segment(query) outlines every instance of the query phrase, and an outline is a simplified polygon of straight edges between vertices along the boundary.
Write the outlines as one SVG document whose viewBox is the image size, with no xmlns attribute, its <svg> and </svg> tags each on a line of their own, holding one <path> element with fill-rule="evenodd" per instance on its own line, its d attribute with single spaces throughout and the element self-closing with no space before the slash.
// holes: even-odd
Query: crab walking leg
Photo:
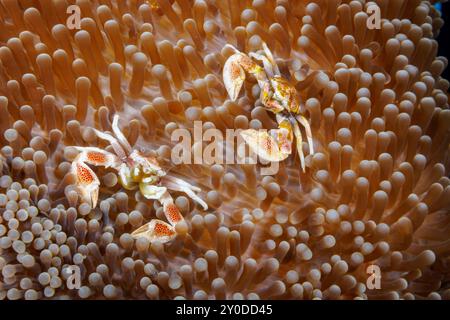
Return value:
<svg viewBox="0 0 450 320">
<path fill-rule="evenodd" d="M 120 143 L 125 149 L 128 154 L 129 154 L 132 152 L 132 148 L 128 141 L 122 132 L 119 128 L 118 123 L 119 117 L 116 113 L 113 118 L 112 127 L 113 131 Z"/>
<path fill-rule="evenodd" d="M 98 178 L 94 172 L 81 160 L 81 154 L 72 162 L 72 173 L 76 176 L 77 180 L 77 187 L 81 195 L 83 200 L 91 204 L 91 208 L 95 208 L 98 200 L 99 187 L 100 183 Z"/>
<path fill-rule="evenodd" d="M 298 124 L 294 119 L 292 122 L 294 134 L 296 138 L 296 142 L 297 150 L 298 154 L 299 154 L 302 171 L 305 172 L 305 160 L 302 147 L 302 136 L 299 125 Z"/>
<path fill-rule="evenodd" d="M 199 192 L 202 190 L 198 188 L 194 186 L 193 186 L 181 179 L 169 176 L 164 176 L 162 179 L 162 184 L 171 190 L 176 191 L 182 192 L 186 193 L 189 197 L 198 203 L 202 206 L 204 210 L 208 210 L 208 205 L 194 192 Z"/>
<path fill-rule="evenodd" d="M 298 115 L 296 118 L 299 122 L 305 129 L 309 146 L 310 154 L 313 155 L 314 153 L 314 148 L 313 144 L 312 133 L 311 128 L 309 123 L 305 117 L 301 115 Z"/>
<path fill-rule="evenodd" d="M 81 152 L 80 153 L 79 161 L 92 165 L 97 166 L 103 166 L 106 168 L 112 167 L 116 169 L 120 167 L 120 159 L 115 155 L 111 153 L 95 147 L 84 147 L 72 146 L 76 149 Z"/>
<path fill-rule="evenodd" d="M 280 128 L 271 131 L 275 136 L 279 147 L 281 152 L 288 155 L 292 153 L 293 130 L 291 123 L 288 117 L 282 114 L 278 113 L 276 115 L 276 120 Z"/>
<path fill-rule="evenodd" d="M 175 227 L 165 222 L 158 219 L 153 219 L 148 223 L 140 227 L 131 233 L 131 236 L 135 239 L 141 238 L 145 238 L 151 242 L 157 241 L 161 243 L 165 243 L 170 241 L 175 238 L 176 234 Z"/>
<path fill-rule="evenodd" d="M 144 196 L 145 198 L 149 199 L 158 200 L 167 192 L 167 188 L 151 184 L 144 181 L 139 183 L 139 187 L 140 191 Z"/>
<path fill-rule="evenodd" d="M 116 138 L 108 134 L 102 132 L 96 129 L 94 129 L 94 131 L 99 138 L 107 141 L 110 143 L 118 157 L 122 160 L 126 159 L 127 158 L 127 154 Z"/>
</svg>

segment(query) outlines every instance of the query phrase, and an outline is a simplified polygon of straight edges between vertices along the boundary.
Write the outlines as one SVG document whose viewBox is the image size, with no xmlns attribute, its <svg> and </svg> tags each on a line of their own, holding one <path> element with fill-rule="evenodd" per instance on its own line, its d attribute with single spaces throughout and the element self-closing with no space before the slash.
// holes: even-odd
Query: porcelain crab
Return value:
<svg viewBox="0 0 450 320">
<path fill-rule="evenodd" d="M 241 52 L 231 45 L 227 45 L 235 51 L 226 61 L 223 70 L 223 78 L 226 89 L 231 100 L 236 100 L 242 87 L 247 74 L 254 76 L 261 90 L 260 99 L 265 108 L 275 114 L 278 128 L 269 131 L 249 129 L 241 131 L 242 137 L 252 150 L 262 159 L 266 161 L 281 161 L 287 158 L 292 152 L 292 143 L 295 136 L 296 144 L 303 173 L 305 169 L 305 159 L 302 147 L 302 135 L 299 124 L 304 127 L 309 147 L 310 154 L 314 154 L 312 133 L 308 120 L 302 115 L 296 88 L 287 79 L 282 76 L 273 56 L 266 44 L 262 42 L 263 53 L 252 52 L 248 55 Z M 257 61 L 262 62 L 262 67 Z"/>
<path fill-rule="evenodd" d="M 87 165 L 109 167 L 117 171 L 120 184 L 127 190 L 139 190 L 145 198 L 157 200 L 162 204 L 164 213 L 168 223 L 158 219 L 154 219 L 131 233 L 134 238 L 144 237 L 151 241 L 168 242 L 176 236 L 175 225 L 184 219 L 168 190 L 183 192 L 202 206 L 204 210 L 209 209 L 207 205 L 196 193 L 202 190 L 181 179 L 166 174 L 155 158 L 143 155 L 140 151 L 133 149 L 118 126 L 119 116 L 114 115 L 112 125 L 113 135 L 94 129 L 98 138 L 108 141 L 114 151 L 114 153 L 95 147 L 74 147 L 80 152 L 72 163 L 72 171 L 76 178 L 77 188 L 83 200 L 91 204 L 92 208 L 97 206 L 100 181 L 95 172 Z"/>
</svg>

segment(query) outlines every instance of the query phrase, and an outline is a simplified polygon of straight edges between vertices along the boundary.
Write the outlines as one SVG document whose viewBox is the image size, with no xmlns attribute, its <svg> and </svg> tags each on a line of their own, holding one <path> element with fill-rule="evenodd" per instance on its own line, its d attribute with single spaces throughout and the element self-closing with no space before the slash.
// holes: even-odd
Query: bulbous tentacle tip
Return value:
<svg viewBox="0 0 450 320">
<path fill-rule="evenodd" d="M 259 156 L 262 160 L 270 162 L 272 161 L 277 162 L 281 161 L 285 159 L 289 156 L 290 152 L 286 152 L 285 148 L 282 145 L 282 141 L 276 141 L 266 130 L 260 130 L 248 129 L 242 131 L 240 133 L 245 142 L 249 145 L 250 149 Z"/>
<path fill-rule="evenodd" d="M 151 242 L 157 241 L 161 243 L 165 243 L 173 240 L 176 236 L 176 232 L 174 227 L 167 223 L 158 219 L 154 219 L 140 227 L 131 233 L 131 235 L 134 239 L 145 238 Z"/>
</svg>

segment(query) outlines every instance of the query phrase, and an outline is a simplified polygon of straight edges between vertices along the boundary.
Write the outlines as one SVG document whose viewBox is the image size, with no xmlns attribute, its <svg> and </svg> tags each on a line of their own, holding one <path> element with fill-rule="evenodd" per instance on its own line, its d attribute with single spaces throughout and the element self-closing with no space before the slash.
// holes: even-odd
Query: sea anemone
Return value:
<svg viewBox="0 0 450 320">
<path fill-rule="evenodd" d="M 0 0 L 0 215 L 0 299 L 450 299 L 450 183 L 448 81 L 440 76 L 449 63 L 445 57 L 437 57 L 437 36 L 443 22 L 432 1 L 264 0 L 157 0 L 151 1 L 75 0 Z M 225 44 L 231 44 L 244 53 L 259 50 L 263 41 L 271 48 L 281 72 L 295 84 L 312 126 L 316 154 L 306 157 L 306 173 L 301 172 L 299 161 L 293 156 L 281 163 L 278 174 L 262 177 L 259 164 L 171 164 L 171 133 L 178 128 L 192 129 L 196 120 L 203 122 L 203 128 L 231 129 L 276 128 L 275 118 L 261 107 L 257 83 L 248 80 L 238 101 L 229 101 L 221 76 L 224 63 L 232 53 Z M 166 244 L 131 237 L 131 232 L 156 217 L 162 218 L 162 207 L 134 191 L 123 190 L 114 171 L 97 169 L 101 182 L 98 207 L 93 209 L 78 196 L 70 169 L 77 152 L 65 146 L 95 146 L 108 149 L 92 130 L 110 131 L 113 114 L 119 114 L 127 139 L 171 168 L 173 172 L 202 189 L 210 210 L 205 212 L 181 193 L 173 196 L 187 223 L 178 226 L 176 239 Z M 75 3 L 81 10 L 81 29 L 68 29 L 66 8 Z M 368 7 L 377 4 L 381 11 L 381 29 L 367 29 Z M 81 271 L 81 288 L 69 288 L 67 266 L 78 266 Z M 368 266 L 378 266 L 381 271 L 380 288 L 368 288 Z"/>
</svg>

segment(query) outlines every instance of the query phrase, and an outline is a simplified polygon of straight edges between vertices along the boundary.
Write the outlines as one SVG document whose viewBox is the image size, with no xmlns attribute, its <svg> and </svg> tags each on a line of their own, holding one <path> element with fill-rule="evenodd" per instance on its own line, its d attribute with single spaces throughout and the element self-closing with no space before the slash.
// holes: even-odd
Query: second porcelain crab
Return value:
<svg viewBox="0 0 450 320">
<path fill-rule="evenodd" d="M 305 128 L 310 154 L 314 154 L 312 134 L 308 120 L 302 115 L 297 90 L 287 79 L 282 76 L 271 52 L 265 43 L 262 43 L 264 54 L 252 52 L 248 55 L 241 52 L 232 46 L 228 45 L 235 53 L 227 59 L 223 69 L 223 78 L 226 89 L 231 100 L 236 100 L 243 85 L 247 73 L 255 77 L 261 90 L 260 99 L 264 107 L 275 114 L 279 128 L 270 131 L 249 129 L 241 131 L 242 136 L 251 149 L 262 159 L 266 161 L 281 161 L 287 158 L 292 152 L 292 142 L 295 135 L 297 149 L 300 159 L 302 170 L 305 171 L 305 159 L 302 147 L 302 135 L 299 124 Z M 254 61 L 262 61 L 263 67 Z"/>
<path fill-rule="evenodd" d="M 181 179 L 166 174 L 155 158 L 143 155 L 138 150 L 133 149 L 119 128 L 118 124 L 119 116 L 115 114 L 112 124 L 112 129 L 115 136 L 94 129 L 97 136 L 101 139 L 108 141 L 114 150 L 115 154 L 96 147 L 74 147 L 80 152 L 72 164 L 72 171 L 77 180 L 77 188 L 83 200 L 91 204 L 92 208 L 97 206 L 100 181 L 95 173 L 88 165 L 110 167 L 118 172 L 119 181 L 123 188 L 130 190 L 139 189 L 145 198 L 157 200 L 162 204 L 164 213 L 168 223 L 158 219 L 154 219 L 131 233 L 134 238 L 144 237 L 151 241 L 168 242 L 176 236 L 175 226 L 184 219 L 168 190 L 183 192 L 202 206 L 204 210 L 209 209 L 207 205 L 196 193 L 202 190 Z"/>
</svg>

